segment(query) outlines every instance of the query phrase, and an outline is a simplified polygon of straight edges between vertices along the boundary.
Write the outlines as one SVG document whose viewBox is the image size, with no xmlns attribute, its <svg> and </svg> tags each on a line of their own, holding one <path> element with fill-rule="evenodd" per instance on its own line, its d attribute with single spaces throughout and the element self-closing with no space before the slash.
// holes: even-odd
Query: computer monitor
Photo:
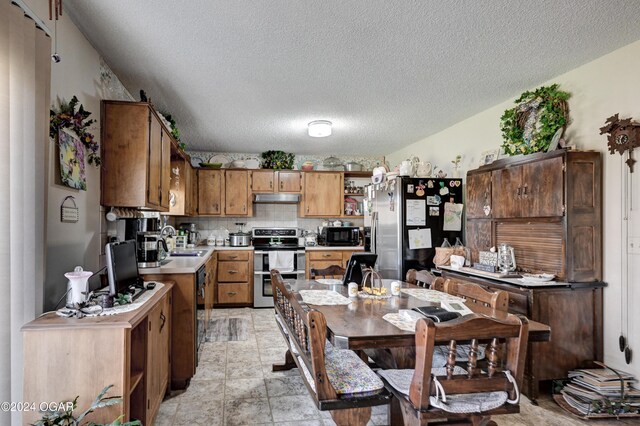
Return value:
<svg viewBox="0 0 640 426">
<path fill-rule="evenodd" d="M 107 269 L 109 285 L 109 294 L 114 296 L 120 293 L 124 294 L 130 292 L 130 287 L 141 286 L 141 281 L 138 270 L 136 242 L 133 239 L 128 241 L 108 243 L 105 248 L 107 263 Z"/>
<path fill-rule="evenodd" d="M 358 284 L 362 284 L 363 274 L 363 268 L 368 267 L 373 268 L 377 260 L 377 254 L 365 252 L 361 253 L 353 253 L 348 261 L 342 284 L 346 285 L 351 282 L 354 282 Z"/>
</svg>

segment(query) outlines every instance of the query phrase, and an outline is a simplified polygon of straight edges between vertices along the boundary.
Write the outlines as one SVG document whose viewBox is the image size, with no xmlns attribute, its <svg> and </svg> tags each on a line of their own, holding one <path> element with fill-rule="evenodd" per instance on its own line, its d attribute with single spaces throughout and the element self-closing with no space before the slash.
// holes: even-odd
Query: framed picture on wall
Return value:
<svg viewBox="0 0 640 426">
<path fill-rule="evenodd" d="M 483 151 L 480 155 L 479 164 L 480 166 L 490 164 L 499 158 L 500 149 L 493 149 L 495 150 L 491 150 Z"/>
</svg>

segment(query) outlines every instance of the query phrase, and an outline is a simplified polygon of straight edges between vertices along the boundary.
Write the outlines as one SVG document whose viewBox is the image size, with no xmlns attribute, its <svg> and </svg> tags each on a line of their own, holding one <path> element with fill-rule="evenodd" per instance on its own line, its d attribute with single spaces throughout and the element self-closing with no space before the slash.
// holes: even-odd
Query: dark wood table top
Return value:
<svg viewBox="0 0 640 426">
<path fill-rule="evenodd" d="M 415 337 L 413 332 L 404 331 L 382 318 L 386 313 L 396 313 L 401 309 L 410 309 L 414 307 L 432 305 L 439 306 L 438 302 L 427 302 L 401 292 L 400 296 L 379 300 L 360 298 L 353 298 L 350 305 L 307 305 L 323 313 L 327 322 L 328 338 L 335 347 L 354 350 L 361 349 L 386 348 L 414 346 L 415 342 Z M 347 286 L 341 284 L 335 285 L 320 284 L 314 280 L 285 280 L 291 287 L 294 292 L 307 289 L 326 290 L 333 290 L 348 298 Z M 549 326 L 541 323 L 529 320 L 529 341 L 549 341 L 551 331 Z M 507 314 L 503 312 L 470 304 L 469 308 L 477 313 L 493 316 L 497 318 L 505 318 Z M 402 288 L 422 288 L 402 281 Z M 392 280 L 384 279 L 384 283 L 387 288 Z"/>
</svg>

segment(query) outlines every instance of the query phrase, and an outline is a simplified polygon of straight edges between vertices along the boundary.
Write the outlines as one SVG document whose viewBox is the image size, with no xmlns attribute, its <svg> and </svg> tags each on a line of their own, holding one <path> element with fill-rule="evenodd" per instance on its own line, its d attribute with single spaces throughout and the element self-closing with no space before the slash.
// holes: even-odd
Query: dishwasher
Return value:
<svg viewBox="0 0 640 426">
<path fill-rule="evenodd" d="M 206 270 L 204 265 L 196 271 L 195 288 L 196 292 L 194 300 L 194 306 L 196 329 L 196 339 L 195 343 L 196 355 L 196 361 L 198 361 L 200 354 L 199 350 L 205 339 L 205 316 L 198 315 L 197 300 L 198 295 L 204 298 L 205 294 Z"/>
</svg>

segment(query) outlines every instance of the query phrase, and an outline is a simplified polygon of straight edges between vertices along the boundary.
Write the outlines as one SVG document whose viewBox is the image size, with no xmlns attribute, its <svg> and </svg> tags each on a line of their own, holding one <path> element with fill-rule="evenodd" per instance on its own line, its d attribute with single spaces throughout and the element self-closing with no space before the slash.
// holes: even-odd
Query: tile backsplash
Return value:
<svg viewBox="0 0 640 426">
<path fill-rule="evenodd" d="M 221 218 L 211 217 L 179 217 L 175 218 L 175 225 L 177 226 L 181 223 L 195 223 L 201 234 L 201 238 L 207 238 L 210 232 L 220 229 L 221 227 L 226 228 L 230 233 L 239 230 L 235 223 L 246 223 L 245 230 L 250 230 L 255 227 L 296 227 L 306 230 L 315 230 L 322 224 L 323 218 L 301 218 L 297 217 L 298 205 L 294 204 L 254 204 L 254 217 L 225 217 Z M 347 218 L 340 219 L 353 222 L 355 226 L 363 226 L 364 220 L 360 218 L 355 219 Z"/>
</svg>

